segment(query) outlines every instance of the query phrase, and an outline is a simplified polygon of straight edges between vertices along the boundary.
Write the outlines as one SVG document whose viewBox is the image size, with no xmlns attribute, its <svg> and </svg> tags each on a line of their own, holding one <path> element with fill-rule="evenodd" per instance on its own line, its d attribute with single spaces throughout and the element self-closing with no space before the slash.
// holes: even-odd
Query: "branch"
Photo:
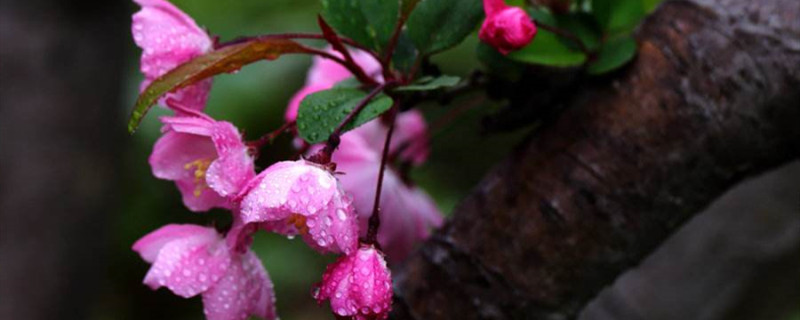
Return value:
<svg viewBox="0 0 800 320">
<path fill-rule="evenodd" d="M 592 297 L 621 273 L 639 262 L 685 221 L 740 180 L 788 161 L 800 155 L 800 109 L 795 105 L 800 96 L 800 3 L 794 0 L 767 0 L 754 7 L 749 0 L 699 0 L 666 2 L 638 29 L 639 57 L 615 77 L 577 91 L 563 114 L 543 127 L 486 177 L 482 183 L 458 206 L 452 219 L 395 273 L 396 298 L 392 319 L 572 319 Z"/>
</svg>

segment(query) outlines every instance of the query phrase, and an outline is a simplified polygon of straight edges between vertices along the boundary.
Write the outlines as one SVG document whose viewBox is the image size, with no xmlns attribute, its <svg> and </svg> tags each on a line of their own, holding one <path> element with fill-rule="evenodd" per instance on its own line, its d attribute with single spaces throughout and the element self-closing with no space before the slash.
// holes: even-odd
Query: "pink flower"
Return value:
<svg viewBox="0 0 800 320">
<path fill-rule="evenodd" d="M 323 275 L 323 279 L 313 297 L 320 303 L 325 300 L 330 300 L 331 308 L 336 315 L 342 317 L 351 317 L 358 320 L 365 319 L 386 319 L 391 308 L 392 294 L 392 282 L 390 272 L 383 257 L 382 253 L 370 245 L 362 245 L 357 252 L 343 257 L 328 267 Z"/>
<path fill-rule="evenodd" d="M 183 196 L 183 202 L 191 211 L 205 211 L 215 207 L 226 208 L 230 207 L 228 198 L 235 196 L 248 181 L 255 176 L 253 160 L 237 129 L 230 122 L 216 121 L 198 112 L 196 117 L 181 116 L 175 117 L 162 117 L 164 135 L 155 144 L 149 160 L 154 175 L 158 178 L 175 181 Z"/>
<path fill-rule="evenodd" d="M 285 117 L 287 121 L 292 121 L 296 120 L 298 110 L 301 102 L 306 95 L 316 92 L 332 88 L 338 82 L 346 79 L 352 75 L 349 70 L 337 63 L 331 60 L 317 56 L 315 56 L 304 87 L 293 96 L 290 101 L 286 111 Z M 355 49 L 350 50 L 353 60 L 369 75 L 382 82 L 384 78 L 380 75 L 381 65 L 371 54 L 360 50 Z M 340 53 L 328 47 L 326 51 L 341 58 Z"/>
<path fill-rule="evenodd" d="M 132 31 L 135 43 L 144 50 L 141 57 L 141 71 L 146 77 L 141 87 L 142 91 L 151 82 L 179 65 L 188 61 L 213 49 L 213 42 L 206 32 L 199 28 L 192 18 L 167 1 L 163 0 L 133 0 L 143 8 L 133 16 Z M 167 96 L 194 110 L 202 110 L 205 106 L 212 80 L 208 79 L 193 85 Z"/>
<path fill-rule="evenodd" d="M 417 242 L 428 238 L 430 227 L 439 227 L 442 223 L 442 217 L 434 202 L 421 190 L 413 186 L 407 185 L 391 167 L 387 167 L 384 176 L 380 204 L 381 225 L 378 234 L 378 241 L 389 257 L 391 261 L 400 261 L 410 253 Z M 372 211 L 381 156 L 381 151 L 375 149 L 367 143 L 360 128 L 342 135 L 339 148 L 334 154 L 332 159 L 337 165 L 337 170 L 344 173 L 339 178 L 344 189 L 353 195 L 353 203 L 358 213 L 363 237 L 366 231 L 367 221 Z"/>
<path fill-rule="evenodd" d="M 536 27 L 529 16 L 522 8 L 507 6 L 503 0 L 484 0 L 484 9 L 486 14 L 486 18 L 479 32 L 479 39 L 495 48 L 500 52 L 505 54 L 522 48 L 532 41 L 537 31 Z"/>
<path fill-rule="evenodd" d="M 187 298 L 201 294 L 204 304 L 204 312 L 209 320 L 243 320 L 252 315 L 267 319 L 276 319 L 273 285 L 257 256 L 251 251 L 237 253 L 230 250 L 215 229 L 192 225 L 179 225 L 171 224 L 163 227 L 139 239 L 133 246 L 133 250 L 139 253 L 144 260 L 152 264 L 144 280 L 145 284 L 155 290 L 160 287 L 166 287 L 177 295 Z"/>
<path fill-rule="evenodd" d="M 398 114 L 396 118 L 395 127 L 390 144 L 390 153 L 394 154 L 399 152 L 398 159 L 408 161 L 415 165 L 420 165 L 426 161 L 430 152 L 427 128 L 423 114 L 417 110 L 411 110 Z M 373 151 L 382 152 L 388 127 L 378 118 L 365 124 L 353 131 L 359 134 Z"/>
<path fill-rule="evenodd" d="M 243 197 L 240 206 L 240 218 L 243 224 L 258 223 L 267 230 L 290 236 L 301 235 L 310 246 L 321 252 L 339 252 L 348 253 L 356 250 L 358 239 L 358 226 L 357 217 L 350 200 L 341 188 L 337 179 L 326 169 L 305 160 L 277 162 L 265 170 L 253 179 L 242 193 Z"/>
</svg>

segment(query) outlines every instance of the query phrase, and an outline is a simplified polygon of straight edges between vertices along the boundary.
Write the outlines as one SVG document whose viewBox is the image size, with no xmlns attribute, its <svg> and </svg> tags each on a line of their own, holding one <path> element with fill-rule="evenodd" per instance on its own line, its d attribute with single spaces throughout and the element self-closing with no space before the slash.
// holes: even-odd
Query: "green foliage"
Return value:
<svg viewBox="0 0 800 320">
<path fill-rule="evenodd" d="M 484 66 L 490 70 L 494 74 L 508 81 L 516 81 L 520 79 L 523 73 L 524 67 L 522 63 L 509 59 L 487 44 L 480 42 L 477 47 L 476 52 L 478 58 Z"/>
<path fill-rule="evenodd" d="M 407 27 L 409 37 L 421 54 L 429 55 L 455 46 L 474 30 L 484 16 L 481 0 L 422 0 L 408 18 Z"/>
<path fill-rule="evenodd" d="M 456 76 L 442 75 L 443 76 L 435 77 L 427 76 L 419 79 L 411 85 L 403 86 L 394 90 L 396 91 L 427 91 L 434 90 L 442 88 L 451 87 L 459 83 L 460 78 Z"/>
<path fill-rule="evenodd" d="M 404 30 L 400 35 L 392 59 L 392 63 L 395 69 L 405 73 L 410 71 L 418 55 L 418 51 L 408 36 L 408 32 Z"/>
<path fill-rule="evenodd" d="M 373 49 L 380 51 L 387 45 L 391 37 L 399 15 L 399 1 L 395 0 L 322 0 L 323 11 L 321 16 L 340 34 Z"/>
<path fill-rule="evenodd" d="M 600 49 L 597 56 L 589 65 L 586 71 L 591 74 L 602 74 L 616 69 L 622 66 L 632 59 L 636 53 L 636 41 L 630 36 L 623 36 L 606 41 Z"/>
<path fill-rule="evenodd" d="M 592 0 L 592 12 L 595 17 L 607 35 L 625 33 L 632 31 L 646 15 L 644 0 Z"/>
<path fill-rule="evenodd" d="M 268 38 L 261 38 L 225 47 L 198 57 L 170 71 L 154 81 L 139 95 L 128 124 L 128 131 L 133 134 L 143 118 L 160 97 L 168 93 L 185 87 L 202 80 L 218 74 L 236 71 L 248 64 L 264 59 L 273 60 L 285 53 L 301 53 L 307 51 L 301 45 L 291 40 Z"/>
<path fill-rule="evenodd" d="M 509 53 L 507 57 L 515 61 L 533 64 L 538 64 L 556 67 L 574 67 L 583 65 L 587 59 L 586 55 L 583 52 L 573 49 L 564 42 L 561 41 L 557 35 L 545 30 L 539 30 L 534 40 L 527 46 L 517 51 Z"/>
<path fill-rule="evenodd" d="M 334 88 L 328 90 L 320 91 L 306 96 L 301 103 L 298 111 L 297 128 L 300 136 L 310 144 L 326 141 L 336 128 L 355 108 L 367 95 L 363 91 L 352 88 Z M 351 130 L 377 117 L 392 106 L 392 99 L 386 95 L 380 94 L 368 103 L 356 117 L 345 126 L 342 132 Z"/>
</svg>

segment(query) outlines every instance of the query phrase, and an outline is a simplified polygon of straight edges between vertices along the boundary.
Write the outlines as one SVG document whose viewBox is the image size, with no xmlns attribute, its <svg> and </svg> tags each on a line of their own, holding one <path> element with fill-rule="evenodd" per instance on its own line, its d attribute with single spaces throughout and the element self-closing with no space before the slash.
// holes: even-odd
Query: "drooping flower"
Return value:
<svg viewBox="0 0 800 320">
<path fill-rule="evenodd" d="M 320 284 L 314 294 L 314 298 L 320 303 L 326 300 L 330 300 L 331 309 L 338 317 L 351 317 L 357 320 L 371 320 L 386 319 L 391 308 L 392 294 L 392 285 L 391 275 L 384 259 L 383 254 L 371 245 L 362 245 L 357 252 L 343 257 L 327 267 Z"/>
<path fill-rule="evenodd" d="M 397 154 L 397 159 L 409 162 L 414 165 L 420 165 L 426 161 L 430 153 L 429 140 L 427 126 L 424 118 L 421 112 L 417 110 L 410 110 L 398 114 L 395 121 L 395 128 L 390 143 L 390 154 Z M 380 153 L 383 149 L 388 128 L 380 119 L 376 119 L 365 124 L 357 128 L 353 131 L 363 138 L 369 148 Z"/>
<path fill-rule="evenodd" d="M 193 19 L 166 0 L 133 0 L 143 8 L 133 15 L 132 31 L 135 43 L 143 50 L 141 58 L 141 70 L 145 77 L 144 81 L 141 86 L 142 91 L 151 82 L 179 65 L 188 61 L 213 49 L 213 41 L 206 32 L 199 28 Z M 204 110 L 211 85 L 211 79 L 207 79 L 166 96 L 193 110 Z M 181 114 L 180 110 L 176 110 L 177 114 Z M 166 100 L 162 99 L 162 106 Z"/>
<path fill-rule="evenodd" d="M 229 198 L 235 196 L 255 174 L 253 160 L 238 130 L 230 122 L 216 121 L 198 112 L 195 116 L 161 117 L 164 134 L 155 144 L 149 160 L 154 175 L 159 178 L 174 181 L 182 194 L 184 203 L 191 211 L 205 211 L 215 207 L 230 208 Z"/>
<path fill-rule="evenodd" d="M 143 282 L 153 289 L 165 287 L 181 297 L 188 298 L 201 294 L 204 304 L 204 312 L 209 320 L 244 320 L 250 315 L 268 319 L 276 319 L 275 302 L 272 282 L 257 256 L 252 251 L 236 252 L 229 249 L 224 240 L 214 229 L 193 225 L 179 225 L 171 224 L 163 227 L 141 238 L 131 248 L 152 265 Z"/>
<path fill-rule="evenodd" d="M 256 223 L 268 230 L 289 236 L 300 235 L 313 248 L 321 252 L 348 253 L 356 250 L 358 239 L 358 227 L 357 216 L 349 199 L 332 173 L 325 168 L 305 160 L 276 162 L 250 181 L 242 193 L 239 217 L 244 224 Z"/>
<path fill-rule="evenodd" d="M 352 75 L 350 71 L 336 62 L 319 56 L 315 56 L 304 87 L 300 90 L 291 98 L 285 114 L 286 121 L 292 121 L 296 120 L 300 103 L 306 95 L 316 92 L 332 88 L 338 82 L 346 79 Z M 381 65 L 373 56 L 366 52 L 355 49 L 349 50 L 355 63 L 362 67 L 366 74 L 374 78 L 379 82 L 384 81 L 380 73 Z M 342 54 L 329 47 L 325 51 L 340 58 Z"/>
<path fill-rule="evenodd" d="M 419 188 L 407 184 L 391 167 L 387 167 L 384 173 L 382 190 L 380 200 L 380 212 L 381 224 L 378 234 L 378 240 L 391 261 L 399 261 L 405 258 L 412 250 L 417 242 L 428 238 L 431 227 L 439 227 L 442 223 L 442 216 L 432 199 Z M 332 159 L 337 165 L 337 170 L 345 173 L 338 177 L 344 189 L 353 195 L 353 204 L 359 214 L 362 237 L 366 232 L 366 227 L 372 211 L 381 159 L 381 151 L 373 149 L 361 133 L 360 128 L 342 135 L 339 148 L 334 154 Z"/>
<path fill-rule="evenodd" d="M 537 30 L 529 15 L 522 8 L 505 5 L 504 0 L 484 0 L 484 10 L 486 14 L 486 18 L 483 23 L 479 32 L 479 38 L 484 42 L 490 45 L 503 54 L 507 54 L 511 52 L 522 48 L 532 41 L 536 34 Z"/>
</svg>

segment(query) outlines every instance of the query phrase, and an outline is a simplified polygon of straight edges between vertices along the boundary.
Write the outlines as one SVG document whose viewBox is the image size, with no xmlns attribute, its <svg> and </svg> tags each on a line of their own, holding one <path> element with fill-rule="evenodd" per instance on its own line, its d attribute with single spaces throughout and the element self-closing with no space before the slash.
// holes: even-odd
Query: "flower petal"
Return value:
<svg viewBox="0 0 800 320">
<path fill-rule="evenodd" d="M 207 211 L 213 208 L 217 208 L 230 209 L 231 207 L 229 200 L 219 195 L 213 190 L 205 185 L 193 181 L 183 180 L 177 180 L 175 183 L 181 194 L 184 205 L 193 212 L 202 212 Z"/>
<path fill-rule="evenodd" d="M 212 286 L 224 275 L 230 264 L 230 259 L 227 247 L 213 228 L 196 227 L 192 229 L 186 227 L 182 228 L 171 227 L 166 231 L 159 230 L 141 240 L 143 246 L 151 250 L 144 250 L 149 257 L 152 253 L 152 248 L 160 242 L 164 243 L 153 262 L 152 266 L 145 277 L 144 283 L 154 289 L 164 286 L 177 295 L 188 298 L 205 291 Z"/>
<path fill-rule="evenodd" d="M 205 137 L 172 131 L 168 131 L 160 138 L 156 141 L 149 159 L 153 174 L 156 178 L 171 180 L 193 180 L 195 177 L 194 170 L 190 165 L 196 161 L 201 160 L 210 161 L 217 157 L 216 149 L 212 141 Z"/>
<path fill-rule="evenodd" d="M 141 60 L 141 68 L 146 77 L 151 80 L 157 78 L 178 65 L 210 50 L 213 44 L 209 36 L 197 26 L 193 19 L 167 1 L 161 0 L 136 0 L 143 8 L 133 16 L 132 31 L 135 43 L 144 50 Z"/>
<path fill-rule="evenodd" d="M 220 121 L 215 124 L 212 129 L 211 137 L 219 156 L 210 166 L 207 171 L 206 180 L 209 186 L 220 195 L 224 197 L 236 195 L 239 191 L 249 180 L 255 176 L 253 158 L 249 155 L 247 146 L 243 143 L 242 138 L 238 130 L 229 122 Z"/>
<path fill-rule="evenodd" d="M 275 297 L 272 283 L 260 260 L 253 252 L 249 250 L 245 253 L 234 257 L 230 268 L 225 276 L 214 286 L 203 294 L 204 312 L 208 320 L 245 320 L 251 315 L 257 316 L 263 319 L 276 319 L 275 302 Z"/>
<path fill-rule="evenodd" d="M 216 238 L 216 230 L 195 225 L 187 225 L 171 224 L 160 228 L 146 235 L 135 242 L 132 249 L 140 254 L 143 259 L 150 263 L 154 262 L 160 250 L 169 242 L 183 238 L 197 237 L 209 242 Z"/>
</svg>

